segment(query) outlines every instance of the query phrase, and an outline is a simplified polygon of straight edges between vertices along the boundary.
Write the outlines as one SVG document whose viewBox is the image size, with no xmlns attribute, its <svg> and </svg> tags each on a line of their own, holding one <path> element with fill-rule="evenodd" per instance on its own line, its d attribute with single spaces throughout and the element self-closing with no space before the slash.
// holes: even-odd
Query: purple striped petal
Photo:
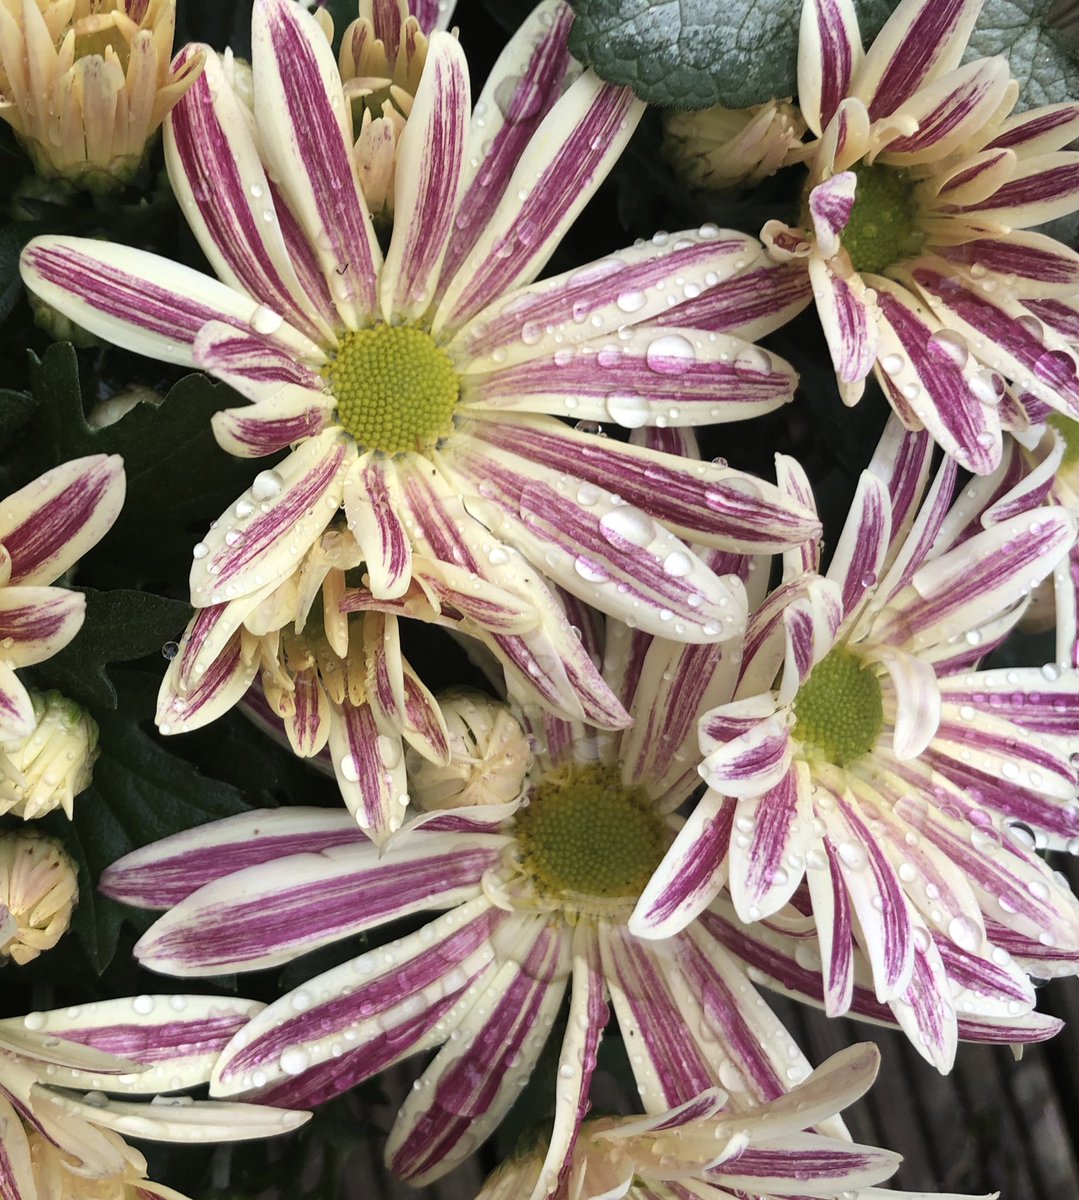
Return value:
<svg viewBox="0 0 1079 1200">
<path fill-rule="evenodd" d="M 503 839 L 444 835 L 400 844 L 380 859 L 374 844 L 335 847 L 313 855 L 294 855 L 286 861 L 247 868 L 203 887 L 157 921 L 138 943 L 136 956 L 152 969 L 186 975 L 206 975 L 278 965 L 317 947 L 416 911 L 450 907 L 477 894 L 484 869 L 497 863 Z"/>
<path fill-rule="evenodd" d="M 101 891 L 112 898 L 135 907 L 165 909 L 173 907 L 202 886 L 242 869 L 299 854 L 317 854 L 336 846 L 354 845 L 365 840 L 347 813 L 313 808 L 283 808 L 240 814 L 168 837 L 124 856 L 104 871 L 98 884 Z"/>
<path fill-rule="evenodd" d="M 561 475 L 514 454 L 465 446 L 454 452 L 454 466 L 485 501 L 486 523 L 566 589 L 603 611 L 626 618 L 657 635 L 698 642 L 728 639 L 741 633 L 746 606 L 740 581 L 719 580 L 682 541 L 647 515 L 578 477 Z"/>
<path fill-rule="evenodd" d="M 903 406 L 912 411 L 946 453 L 975 474 L 988 474 L 1000 461 L 1002 440 L 999 419 L 992 402 L 985 402 L 986 388 L 983 373 L 977 373 L 964 339 L 926 315 L 906 289 L 882 280 L 876 294 L 880 313 L 881 342 L 878 375 L 890 398 L 901 392 Z"/>
<path fill-rule="evenodd" d="M 83 624 L 86 601 L 83 595 L 60 588 L 19 586 L 0 589 L 0 642 L 4 663 L 17 668 L 36 664 L 51 657 L 70 642 Z"/>
<path fill-rule="evenodd" d="M 840 586 L 842 611 L 846 618 L 854 612 L 868 589 L 873 588 L 878 580 L 891 540 L 891 502 L 885 483 L 867 471 L 862 474 L 851 506 L 851 510 L 829 566 L 827 577 Z"/>
<path fill-rule="evenodd" d="M 933 213 L 942 208 L 947 212 L 951 206 L 976 204 L 992 194 L 1010 178 L 1016 168 L 1017 161 L 1015 153 L 1006 149 L 983 151 L 964 160 L 950 174 L 945 172 L 938 189 L 936 202 L 927 201 Z"/>
<path fill-rule="evenodd" d="M 1072 296 L 1079 288 L 1079 254 L 1055 239 L 1038 233 L 1018 230 L 998 237 L 977 239 L 954 246 L 943 246 L 935 248 L 941 257 L 954 264 L 999 276 L 1012 276 L 1036 285 L 1037 298 L 1054 295 Z"/>
<path fill-rule="evenodd" d="M 809 197 L 809 208 L 820 253 L 829 259 L 838 252 L 841 242 L 841 236 L 847 225 L 855 202 L 857 179 L 853 171 L 843 171 L 813 188 Z"/>
<path fill-rule="evenodd" d="M 513 291 L 504 301 L 492 303 L 455 336 L 450 348 L 464 361 L 513 364 L 523 360 L 548 359 L 560 349 L 589 341 L 599 350 L 604 338 L 613 338 L 628 325 L 651 323 L 698 325 L 694 319 L 681 319 L 699 301 L 760 256 L 760 244 L 743 234 L 705 224 L 698 230 L 660 236 L 566 273 Z"/>
<path fill-rule="evenodd" d="M 520 156 L 499 205 L 490 216 L 470 252 L 450 280 L 433 325 L 433 333 L 455 329 L 518 284 L 529 282 L 539 273 L 565 231 L 590 198 L 624 148 L 644 110 L 629 89 L 609 86 L 590 74 L 575 82 L 551 109 Z"/>
<path fill-rule="evenodd" d="M 174 687 L 171 672 L 164 679 L 159 693 L 156 720 L 159 731 L 164 735 L 187 732 L 202 727 L 221 716 L 235 705 L 247 691 L 254 679 L 259 667 L 258 656 L 244 653 L 243 632 L 233 633 L 195 682 L 180 691 Z"/>
<path fill-rule="evenodd" d="M 333 426 L 316 437 L 304 442 L 273 470 L 260 473 L 240 501 L 228 509 L 204 537 L 202 555 L 194 560 L 190 575 L 191 597 L 197 607 L 215 603 L 256 590 L 294 570 L 296 561 L 324 530 L 342 502 L 344 478 L 356 450 Z"/>
<path fill-rule="evenodd" d="M 789 322 L 812 301 L 812 289 L 804 262 L 775 262 L 762 258 L 733 278 L 710 287 L 697 298 L 688 300 L 655 319 L 659 325 L 676 324 L 734 335 L 752 343 Z"/>
<path fill-rule="evenodd" d="M 853 89 L 855 95 L 865 100 L 872 121 L 888 116 L 914 96 L 919 88 L 957 67 L 981 6 L 980 0 L 918 0 L 903 4 L 886 23 L 869 50 Z"/>
<path fill-rule="evenodd" d="M 215 439 L 223 450 L 238 457 L 260 457 L 274 453 L 295 443 L 318 436 L 331 421 L 331 409 L 318 394 L 305 389 L 287 387 L 279 390 L 273 397 L 247 407 L 221 410 L 212 416 L 211 425 Z"/>
<path fill-rule="evenodd" d="M 980 132 L 1002 103 L 1010 81 L 1010 68 L 1004 58 L 988 58 L 970 62 L 938 78 L 929 86 L 922 88 L 902 106 L 903 115 L 913 117 L 918 123 L 916 133 L 886 142 L 881 155 L 882 161 L 902 166 L 940 161 Z"/>
<path fill-rule="evenodd" d="M 342 704 L 334 707 L 330 720 L 329 747 L 341 796 L 360 827 L 380 846 L 403 822 L 408 796 L 400 736 L 380 732 L 369 704 L 352 704 L 347 696 Z"/>
<path fill-rule="evenodd" d="M 979 202 L 957 205 L 950 211 L 988 217 L 1004 226 L 1014 228 L 1041 224 L 1072 212 L 1079 201 L 1079 153 L 1063 151 L 1021 160 L 1007 181 L 992 194 Z"/>
<path fill-rule="evenodd" d="M 215 1065 L 210 1091 L 215 1095 L 228 1095 L 254 1088 L 271 1090 L 259 1097 L 271 1103 L 290 1096 L 290 1102 L 320 1104 L 425 1045 L 438 1045 L 454 1025 L 452 1013 L 472 987 L 483 981 L 495 956 L 491 938 L 507 917 L 479 897 L 431 921 L 421 929 L 343 963 L 284 996 L 254 1017 L 226 1048 Z"/>
<path fill-rule="evenodd" d="M 264 159 L 281 186 L 311 245 L 315 248 L 335 305 L 347 327 L 353 330 L 368 321 L 377 310 L 376 279 L 381 257 L 371 221 L 354 170 L 344 107 L 346 103 L 331 47 L 312 16 L 284 0 L 256 0 L 252 21 L 252 57 L 255 93 L 255 114 Z"/>
<path fill-rule="evenodd" d="M 1079 104 L 1067 102 L 1041 107 L 1012 115 L 1004 122 L 988 146 L 1010 148 L 1025 157 L 1060 150 L 1074 142 L 1079 135 Z"/>
<path fill-rule="evenodd" d="M 316 669 L 298 670 L 293 677 L 293 690 L 291 696 L 291 712 L 286 713 L 282 718 L 290 746 L 297 756 L 308 758 L 319 754 L 326 745 L 330 735 L 331 703 L 321 684 Z"/>
<path fill-rule="evenodd" d="M 938 682 L 943 700 L 955 706 L 970 705 L 979 711 L 989 709 L 998 717 L 1015 723 L 1023 730 L 1041 734 L 1062 736 L 1074 741 L 1079 724 L 1079 671 L 1049 665 L 1044 668 L 1010 668 L 941 677 Z"/>
<path fill-rule="evenodd" d="M 49 235 L 32 240 L 24 250 L 21 261 L 24 282 L 36 294 L 79 325 L 107 341 L 160 361 L 194 366 L 193 346 L 196 335 L 207 322 L 218 321 L 256 332 L 266 306 L 207 276 L 162 257 L 117 243 Z M 293 350 L 300 358 L 317 360 L 320 351 L 309 339 L 284 324 L 275 329 L 274 341 Z"/>
<path fill-rule="evenodd" d="M 674 424 L 696 425 L 741 420 L 769 412 L 792 399 L 798 378 L 789 364 L 740 339 L 681 327 L 658 329 L 646 325 L 623 331 L 617 344 L 585 343 L 579 347 L 556 352 L 551 358 L 536 358 L 462 379 L 461 401 L 468 410 L 525 411 L 612 421 L 625 427 Z"/>
<path fill-rule="evenodd" d="M 344 504 L 348 526 L 362 550 L 371 593 L 378 598 L 392 599 L 404 595 L 411 581 L 412 551 L 410 539 L 399 514 L 403 511 L 401 486 L 392 458 L 369 453 L 360 458 L 349 471 L 344 483 Z"/>
<path fill-rule="evenodd" d="M 901 1159 L 900 1155 L 890 1151 L 823 1138 L 813 1134 L 788 1134 L 784 1137 L 782 1148 L 752 1147 L 706 1171 L 705 1177 L 727 1190 L 808 1197 L 830 1197 L 847 1190 L 854 1190 L 882 1181 L 894 1173 Z"/>
<path fill-rule="evenodd" d="M 322 396 L 327 407 L 332 407 L 333 400 L 327 395 L 323 378 L 314 367 L 325 358 L 320 351 L 313 363 L 300 361 L 293 350 L 258 335 L 221 322 L 208 322 L 198 332 L 192 349 L 196 365 L 227 383 L 252 402 L 267 400 L 281 391 L 294 393 L 300 389 Z"/>
<path fill-rule="evenodd" d="M 835 370 L 841 383 L 850 385 L 848 403 L 854 403 L 860 394 L 859 386 L 871 370 L 877 356 L 879 340 L 875 306 L 865 298 L 865 286 L 856 274 L 844 278 L 834 273 L 830 264 L 814 257 L 809 263 L 809 272 L 819 315 Z"/>
<path fill-rule="evenodd" d="M 575 78 L 581 68 L 567 52 L 567 37 L 572 18 L 571 8 L 560 0 L 546 0 L 534 9 L 511 39 L 494 65 L 475 108 L 468 149 L 467 185 L 455 218 L 456 231 L 450 242 L 443 265 L 443 278 L 447 281 L 458 272 L 479 237 L 487 229 L 517 165 L 536 130 L 561 95 L 568 80 Z"/>
<path fill-rule="evenodd" d="M 723 794 L 737 797 L 758 796 L 781 784 L 788 772 L 793 752 L 787 725 L 781 714 L 762 720 L 725 744 L 712 750 L 701 763 L 700 773 L 711 788 Z M 714 721 L 709 730 L 710 735 L 714 730 Z"/>
<path fill-rule="evenodd" d="M 450 235 L 460 190 L 470 103 L 467 63 L 457 38 L 438 32 L 429 41 L 426 62 L 407 121 L 396 148 L 394 211 L 405 219 L 396 221 L 379 284 L 384 319 L 418 319 L 431 304 Z"/>
<path fill-rule="evenodd" d="M 849 94 L 851 82 L 862 61 L 863 55 L 856 12 L 850 0 L 813 0 L 802 7 L 798 54 L 798 95 L 800 108 L 811 130 L 819 136 L 831 120 L 840 103 Z"/>
<path fill-rule="evenodd" d="M 736 810 L 729 854 L 729 891 L 737 912 L 745 921 L 754 921 L 771 915 L 785 905 L 801 882 L 806 855 L 816 842 L 809 767 L 805 762 L 796 761 L 790 764 L 781 780 L 761 795 L 739 798 Z"/>
<path fill-rule="evenodd" d="M 825 840 L 816 854 L 807 855 L 806 879 L 812 906 L 812 913 L 819 944 L 824 1007 L 829 1016 L 840 1016 L 849 1010 L 852 1001 L 854 982 L 854 944 L 853 921 L 850 898 L 844 883 L 837 853 L 831 842 Z"/>
<path fill-rule="evenodd" d="M 641 895 L 629 921 L 629 931 L 636 936 L 650 938 L 666 938 L 680 932 L 711 903 L 726 881 L 728 873 L 728 851 L 737 801 L 709 790 L 699 802 L 681 829 Z"/>
<path fill-rule="evenodd" d="M 331 339 L 336 316 L 324 282 L 314 291 L 305 290 L 295 272 L 282 231 L 271 189 L 252 134 L 250 115 L 233 91 L 217 54 L 204 46 L 205 69 L 169 115 L 165 125 L 164 143 L 170 178 L 188 222 L 219 279 L 285 317 L 295 327 L 319 344 Z M 178 60 L 191 56 L 192 46 L 181 51 Z"/>
<path fill-rule="evenodd" d="M 786 640 L 782 677 L 777 694 L 778 703 L 785 705 L 791 703 L 816 664 L 821 661 L 834 645 L 837 633 L 844 617 L 837 587 L 828 580 L 810 577 L 807 581 L 806 594 L 792 599 L 783 612 L 782 619 Z M 744 683 L 738 690 L 744 693 Z"/>
<path fill-rule="evenodd" d="M 97 455 L 73 460 L 52 469 L 4 499 L 0 511 L 0 538 L 11 566 L 7 584 L 51 584 L 99 541 L 113 524 L 123 504 L 126 485 L 121 457 Z"/>
<path fill-rule="evenodd" d="M 536 1034 L 549 1026 L 560 1006 L 570 968 L 569 937 L 561 925 L 541 923 L 536 933 L 518 949 L 519 958 L 503 964 L 456 1029 L 459 1038 L 447 1043 L 424 1073 L 420 1086 L 407 1096 L 385 1146 L 388 1165 L 397 1176 L 419 1187 L 458 1165 L 491 1132 L 519 1094 L 538 1058 L 546 1037 Z"/>
<path fill-rule="evenodd" d="M 626 503 L 647 512 L 686 540 L 744 553 L 775 553 L 817 534 L 820 526 L 815 514 L 794 504 L 773 486 L 746 474 L 713 464 L 705 464 L 598 438 L 544 418 L 518 418 L 476 422 L 468 431 L 476 439 L 533 463 L 575 476 L 621 496 Z"/>
</svg>

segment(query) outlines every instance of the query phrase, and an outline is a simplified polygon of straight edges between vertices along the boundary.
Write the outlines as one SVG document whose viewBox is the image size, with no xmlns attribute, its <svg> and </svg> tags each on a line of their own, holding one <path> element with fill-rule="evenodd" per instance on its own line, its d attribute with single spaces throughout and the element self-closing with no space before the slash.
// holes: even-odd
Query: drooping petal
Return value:
<svg viewBox="0 0 1079 1200">
<path fill-rule="evenodd" d="M 827 258 L 833 257 L 840 250 L 841 236 L 847 225 L 856 200 L 857 177 L 853 171 L 844 171 L 815 186 L 809 195 L 809 208 L 820 254 Z"/>
<path fill-rule="evenodd" d="M 5 663 L 15 667 L 29 666 L 46 660 L 70 642 L 84 622 L 86 600 L 83 595 L 58 587 L 20 587 L 0 589 L 0 652 Z"/>
<path fill-rule="evenodd" d="M 241 503 L 230 507 L 204 537 L 205 552 L 193 562 L 190 577 L 192 602 L 201 607 L 255 590 L 291 572 L 298 560 L 326 527 L 342 501 L 345 475 L 355 453 L 354 447 L 333 427 L 299 445 L 279 466 L 256 477 Z"/>
<path fill-rule="evenodd" d="M 726 743 L 713 749 L 701 762 L 700 773 L 711 788 L 727 796 L 758 796 L 779 785 L 787 774 L 793 752 L 787 724 L 780 714 L 760 721 Z"/>
<path fill-rule="evenodd" d="M 838 379 L 849 387 L 843 394 L 847 404 L 856 402 L 861 393 L 862 382 L 872 369 L 878 353 L 879 337 L 876 323 L 875 304 L 867 298 L 864 285 L 855 273 L 846 278 L 832 270 L 831 264 L 813 257 L 808 264 L 818 310 Z"/>
<path fill-rule="evenodd" d="M 345 478 L 343 496 L 348 525 L 362 552 L 372 594 L 379 598 L 391 599 L 403 595 L 411 582 L 412 552 L 410 539 L 399 515 L 403 508 L 400 482 L 392 458 L 367 453 L 355 463 Z"/>
<path fill-rule="evenodd" d="M 268 400 L 282 393 L 296 395 L 298 389 L 313 393 L 312 401 L 321 394 L 328 409 L 333 404 L 326 392 L 323 379 L 316 367 L 325 358 L 321 353 L 312 360 L 300 361 L 293 351 L 251 330 L 242 330 L 233 325 L 211 320 L 201 327 L 195 339 L 193 352 L 196 365 L 227 383 L 253 402 Z"/>
<path fill-rule="evenodd" d="M 347 698 L 341 706 L 334 706 L 330 719 L 329 747 L 342 797 L 360 827 L 379 845 L 402 823 L 408 796 L 400 737 L 380 731 L 369 704 L 351 704 Z"/>
<path fill-rule="evenodd" d="M 122 459 L 117 456 L 96 455 L 65 462 L 5 498 L 0 506 L 0 541 L 11 563 L 7 584 L 43 585 L 52 583 L 101 539 L 118 516 L 126 493 Z"/>
</svg>

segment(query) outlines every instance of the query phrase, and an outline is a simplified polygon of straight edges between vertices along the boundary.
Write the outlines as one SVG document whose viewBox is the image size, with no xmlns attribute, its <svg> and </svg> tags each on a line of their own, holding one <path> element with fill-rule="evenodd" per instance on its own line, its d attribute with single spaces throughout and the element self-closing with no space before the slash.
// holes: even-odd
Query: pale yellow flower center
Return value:
<svg viewBox="0 0 1079 1200">
<path fill-rule="evenodd" d="M 918 252 L 924 236 L 916 226 L 912 183 L 905 171 L 882 165 L 860 165 L 853 168 L 857 178 L 855 201 L 848 223 L 842 234 L 842 244 L 848 253 L 856 270 L 860 272 L 881 273 L 898 261 Z"/>
<path fill-rule="evenodd" d="M 539 891 L 553 900 L 593 897 L 604 900 L 637 898 L 660 862 L 670 840 L 668 828 L 641 788 L 623 785 L 617 766 L 572 764 L 551 772 L 533 789 L 528 804 L 517 811 L 515 825 L 522 868 L 531 875 Z"/>
<path fill-rule="evenodd" d="M 881 687 L 876 675 L 857 655 L 843 647 L 837 647 L 816 665 L 799 691 L 794 703 L 795 725 L 792 736 L 802 743 L 806 756 L 822 759 L 844 767 L 867 753 L 875 743 L 883 727 L 883 711 Z"/>
<path fill-rule="evenodd" d="M 362 448 L 377 450 L 390 455 L 431 449 L 453 429 L 453 417 L 459 394 L 459 381 L 451 359 L 424 330 L 409 326 L 382 325 L 345 335 L 335 356 L 322 371 L 337 403 L 337 420 Z"/>
</svg>

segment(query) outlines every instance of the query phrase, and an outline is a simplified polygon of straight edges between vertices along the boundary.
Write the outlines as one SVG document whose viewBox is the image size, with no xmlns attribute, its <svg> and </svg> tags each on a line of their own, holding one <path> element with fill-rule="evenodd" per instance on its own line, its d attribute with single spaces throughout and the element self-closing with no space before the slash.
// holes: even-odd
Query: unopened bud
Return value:
<svg viewBox="0 0 1079 1200">
<path fill-rule="evenodd" d="M 418 808 L 429 810 L 509 803 L 521 795 L 532 755 L 526 733 L 506 706 L 479 693 L 453 693 L 438 699 L 447 727 L 450 754 L 448 764 L 438 765 L 410 752 L 410 796 Z"/>
<path fill-rule="evenodd" d="M 75 796 L 89 785 L 97 754 L 98 729 L 95 722 L 80 706 L 55 690 L 45 693 L 31 693 L 36 725 L 34 731 L 26 738 L 0 743 L 0 814 L 10 813 L 28 820 L 40 817 L 60 806 L 70 818 Z"/>
<path fill-rule="evenodd" d="M 19 964 L 25 964 L 52 947 L 67 930 L 78 896 L 76 867 L 59 842 L 35 833 L 19 830 L 0 835 L 0 959 L 9 958 Z"/>
<path fill-rule="evenodd" d="M 668 112 L 665 118 L 664 152 L 678 173 L 692 186 L 711 191 L 750 186 L 773 174 L 782 167 L 798 160 L 806 127 L 797 108 L 787 101 L 774 100 L 748 109 L 730 109 L 720 106 L 694 112 Z"/>
</svg>

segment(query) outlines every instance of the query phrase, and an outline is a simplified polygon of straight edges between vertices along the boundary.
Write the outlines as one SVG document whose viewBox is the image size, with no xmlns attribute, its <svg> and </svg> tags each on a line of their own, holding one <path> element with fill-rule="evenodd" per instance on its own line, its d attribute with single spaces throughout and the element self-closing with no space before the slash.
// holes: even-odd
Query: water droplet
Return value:
<svg viewBox="0 0 1079 1200">
<path fill-rule="evenodd" d="M 656 537 L 656 525 L 647 514 L 629 506 L 624 506 L 612 510 L 603 516 L 600 522 L 601 531 L 613 545 L 618 546 L 623 541 L 638 547 L 648 546 Z"/>
<path fill-rule="evenodd" d="M 748 346 L 738 354 L 733 364 L 733 370 L 743 378 L 772 373 L 773 369 L 773 361 L 768 353 L 759 347 L 755 346 Z"/>
<path fill-rule="evenodd" d="M 138 1015 L 148 1015 L 154 1011 L 155 1005 L 155 1001 L 153 997 L 144 994 L 136 997 L 132 1000 L 132 1008 Z"/>
<path fill-rule="evenodd" d="M 881 360 L 881 366 L 885 373 L 891 376 L 896 376 L 903 370 L 906 365 L 906 361 L 900 354 L 887 354 Z"/>
<path fill-rule="evenodd" d="M 277 496 L 284 487 L 284 479 L 278 471 L 271 469 L 258 472 L 252 483 L 251 490 L 252 496 L 259 501 L 271 499 Z"/>
<path fill-rule="evenodd" d="M 277 1064 L 286 1075 L 298 1075 L 307 1069 L 311 1060 L 309 1051 L 303 1045 L 295 1045 L 285 1049 L 281 1054 Z"/>
<path fill-rule="evenodd" d="M 161 649 L 162 656 L 169 661 L 175 658 L 179 651 L 179 645 L 174 641 L 169 641 L 164 643 Z"/>
<path fill-rule="evenodd" d="M 688 371 L 696 360 L 696 353 L 692 343 L 682 335 L 672 334 L 656 338 L 648 345 L 645 356 L 647 365 L 652 371 L 663 374 L 680 374 Z"/>
<path fill-rule="evenodd" d="M 192 554 L 195 559 L 201 559 L 205 557 L 209 554 L 209 548 L 204 542 L 198 542 L 193 548 Z"/>
<path fill-rule="evenodd" d="M 940 362 L 952 365 L 961 369 L 966 363 L 970 357 L 969 349 L 965 340 L 960 334 L 946 329 L 937 331 L 928 338 L 926 348 L 929 356 Z"/>
<path fill-rule="evenodd" d="M 268 336 L 274 334 L 283 325 L 284 319 L 282 315 L 265 305 L 258 305 L 251 315 L 249 321 L 252 328 L 260 334 Z"/>
<path fill-rule="evenodd" d="M 613 393 L 606 398 L 605 404 L 609 417 L 624 428 L 639 428 L 648 422 L 651 409 L 648 401 L 644 396 L 628 393 Z"/>
<path fill-rule="evenodd" d="M 626 291 L 619 294 L 616 299 L 616 303 L 618 308 L 627 313 L 634 313 L 640 311 L 645 305 L 647 301 L 643 292 L 637 291 Z"/>
<path fill-rule="evenodd" d="M 350 782 L 358 782 L 360 777 L 358 765 L 353 755 L 349 754 L 340 759 L 339 768 L 340 773 L 344 779 Z"/>
</svg>

